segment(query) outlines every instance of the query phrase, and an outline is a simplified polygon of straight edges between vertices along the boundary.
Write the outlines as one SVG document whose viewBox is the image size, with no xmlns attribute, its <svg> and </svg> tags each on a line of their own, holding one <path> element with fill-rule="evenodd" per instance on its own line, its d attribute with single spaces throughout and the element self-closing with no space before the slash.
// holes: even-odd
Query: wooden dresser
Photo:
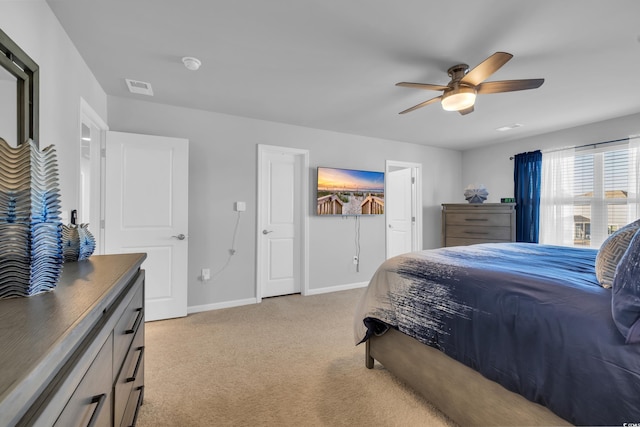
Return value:
<svg viewBox="0 0 640 427">
<path fill-rule="evenodd" d="M 135 424 L 138 408 L 142 404 L 144 385 L 144 270 L 139 269 L 147 254 L 95 255 L 85 261 L 65 263 L 59 283 L 53 291 L 29 297 L 0 300 L 0 426 L 130 426 Z"/>
<path fill-rule="evenodd" d="M 463 204 L 442 204 L 442 246 L 459 246 L 480 243 L 503 242 L 515 242 L 515 203 L 489 203 L 477 204 L 465 203 Z"/>
</svg>

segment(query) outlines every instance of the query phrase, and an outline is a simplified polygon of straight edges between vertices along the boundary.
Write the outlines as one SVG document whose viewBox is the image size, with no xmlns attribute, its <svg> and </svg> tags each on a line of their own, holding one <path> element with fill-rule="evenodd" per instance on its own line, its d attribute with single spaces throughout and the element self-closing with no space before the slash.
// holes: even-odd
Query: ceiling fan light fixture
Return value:
<svg viewBox="0 0 640 427">
<path fill-rule="evenodd" d="M 443 109 L 447 111 L 458 111 L 466 109 L 474 105 L 476 97 L 476 90 L 472 87 L 460 86 L 443 94 L 441 104 Z"/>
<path fill-rule="evenodd" d="M 479 94 L 499 93 L 535 89 L 539 87 L 544 83 L 544 79 L 530 79 L 495 81 L 486 82 L 485 80 L 498 70 L 514 56 L 505 52 L 496 52 L 471 70 L 467 64 L 459 64 L 449 68 L 448 73 L 451 80 L 446 86 L 424 83 L 400 82 L 395 86 L 415 88 L 426 90 L 443 91 L 441 95 L 430 99 L 398 113 L 404 114 L 440 101 L 443 109 L 447 111 L 457 111 L 462 115 L 466 115 L 474 111 L 475 96 Z"/>
</svg>

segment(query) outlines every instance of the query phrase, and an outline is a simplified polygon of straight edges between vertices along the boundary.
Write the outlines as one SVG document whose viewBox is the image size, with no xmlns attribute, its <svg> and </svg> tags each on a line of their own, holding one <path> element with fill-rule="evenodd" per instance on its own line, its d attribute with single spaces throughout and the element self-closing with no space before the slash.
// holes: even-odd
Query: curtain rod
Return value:
<svg viewBox="0 0 640 427">
<path fill-rule="evenodd" d="M 570 147 L 572 146 L 559 148 L 554 149 L 542 150 L 541 149 L 542 153 L 547 153 L 565 150 L 574 149 L 578 149 L 590 147 L 595 148 L 600 145 L 620 143 L 623 142 L 628 142 L 630 138 L 626 136 L 626 138 L 600 142 Z M 508 159 L 512 160 L 516 157 L 512 156 Z"/>
</svg>

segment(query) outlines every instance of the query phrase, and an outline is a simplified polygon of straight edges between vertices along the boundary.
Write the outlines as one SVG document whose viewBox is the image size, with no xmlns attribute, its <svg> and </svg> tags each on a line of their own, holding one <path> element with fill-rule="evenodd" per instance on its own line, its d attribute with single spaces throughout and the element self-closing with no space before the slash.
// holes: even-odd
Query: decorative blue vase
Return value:
<svg viewBox="0 0 640 427">
<path fill-rule="evenodd" d="M 72 262 L 81 261 L 89 258 L 93 253 L 95 249 L 95 238 L 89 230 L 88 227 L 89 224 L 85 224 L 73 225 L 63 225 L 62 229 L 64 262 Z"/>
<path fill-rule="evenodd" d="M 89 258 L 93 254 L 96 245 L 95 238 L 89 230 L 89 224 L 80 224 L 78 228 L 79 246 L 79 253 L 78 260 L 81 261 Z"/>
<path fill-rule="evenodd" d="M 60 198 L 58 186 L 58 170 L 55 150 L 52 145 L 40 151 L 32 140 L 17 147 L 11 147 L 0 137 L 0 243 L 0 298 L 33 295 L 54 289 L 60 276 L 63 261 L 62 244 L 62 226 L 60 216 Z"/>
</svg>

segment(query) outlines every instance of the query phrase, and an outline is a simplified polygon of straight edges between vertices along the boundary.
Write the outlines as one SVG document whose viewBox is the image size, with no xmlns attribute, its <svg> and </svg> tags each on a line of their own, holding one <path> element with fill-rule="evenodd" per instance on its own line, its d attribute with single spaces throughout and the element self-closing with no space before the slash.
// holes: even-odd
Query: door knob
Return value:
<svg viewBox="0 0 640 427">
<path fill-rule="evenodd" d="M 172 236 L 170 237 L 175 238 L 179 240 L 183 240 L 187 237 L 183 234 L 179 234 L 176 236 Z"/>
<path fill-rule="evenodd" d="M 273 230 L 268 231 L 268 229 L 267 231 L 266 229 L 262 231 L 262 234 L 266 235 L 273 232 Z"/>
</svg>

